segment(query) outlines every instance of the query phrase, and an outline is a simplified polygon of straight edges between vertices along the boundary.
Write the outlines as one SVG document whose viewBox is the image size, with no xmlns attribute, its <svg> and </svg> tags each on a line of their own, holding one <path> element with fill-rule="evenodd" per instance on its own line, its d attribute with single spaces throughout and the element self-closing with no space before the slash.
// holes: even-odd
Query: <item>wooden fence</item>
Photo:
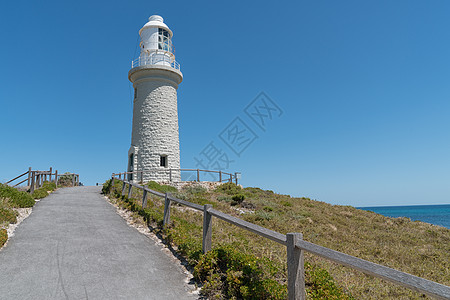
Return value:
<svg viewBox="0 0 450 300">
<path fill-rule="evenodd" d="M 53 173 L 51 166 L 48 171 L 34 170 L 30 167 L 27 171 L 5 183 L 6 184 L 10 184 L 15 181 L 25 176 L 27 176 L 23 180 L 19 182 L 14 184 L 13 187 L 15 187 L 27 181 L 27 185 L 29 188 L 30 193 L 33 193 L 35 189 L 39 188 L 43 185 L 44 181 L 55 182 L 56 186 L 58 185 L 58 177 L 67 176 L 72 176 L 72 186 L 79 186 L 79 174 L 72 173 L 58 174 L 57 170 Z"/>
<path fill-rule="evenodd" d="M 203 212 L 203 232 L 202 249 L 204 253 L 212 249 L 212 218 L 215 217 L 234 225 L 286 246 L 287 252 L 288 290 L 289 300 L 306 299 L 304 269 L 304 251 L 314 254 L 334 262 L 360 271 L 367 274 L 392 282 L 396 284 L 438 299 L 450 299 L 450 287 L 403 272 L 324 247 L 302 240 L 302 233 L 289 233 L 285 235 L 235 217 L 214 209 L 208 204 L 203 206 L 173 197 L 166 193 L 165 194 L 158 192 L 124 179 L 118 178 L 113 174 L 111 179 L 113 187 L 116 179 L 123 182 L 122 189 L 122 196 L 127 195 L 129 199 L 132 195 L 132 188 L 134 187 L 143 191 L 142 206 L 147 206 L 147 194 L 149 193 L 165 199 L 163 222 L 164 225 L 169 224 L 170 220 L 170 209 L 171 201 L 191 208 Z"/>
<path fill-rule="evenodd" d="M 233 182 L 238 184 L 238 179 L 240 179 L 240 172 L 231 173 L 220 171 L 213 170 L 193 169 L 171 169 L 153 169 L 137 171 L 129 172 L 125 172 L 114 174 L 120 177 L 118 178 L 122 178 L 122 174 L 124 179 L 132 180 L 138 182 L 142 182 L 144 173 L 159 172 L 167 172 L 169 176 L 169 181 L 172 182 L 173 176 L 172 176 L 174 172 L 194 172 L 194 177 L 195 181 L 200 182 L 201 180 L 201 173 L 208 173 L 217 174 L 218 178 L 217 182 Z M 136 175 L 136 178 L 133 178 L 133 175 Z"/>
</svg>

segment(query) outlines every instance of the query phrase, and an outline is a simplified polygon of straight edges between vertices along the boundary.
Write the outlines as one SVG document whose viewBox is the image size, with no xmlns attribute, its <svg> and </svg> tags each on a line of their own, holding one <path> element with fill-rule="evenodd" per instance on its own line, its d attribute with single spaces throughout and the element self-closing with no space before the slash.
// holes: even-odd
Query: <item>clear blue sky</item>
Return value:
<svg viewBox="0 0 450 300">
<path fill-rule="evenodd" d="M 178 90 L 179 119 L 182 168 L 195 167 L 195 158 L 211 140 L 234 160 L 228 169 L 242 172 L 242 183 L 296 196 L 305 196 L 325 202 L 358 206 L 450 203 L 450 17 L 450 1 L 288 1 L 228 2 L 206 1 L 83 1 L 3 1 L 0 5 L 0 94 L 1 108 L 0 181 L 4 182 L 29 168 L 44 169 L 52 166 L 60 171 L 78 172 L 86 185 L 102 182 L 114 172 L 125 170 L 131 137 L 132 104 L 130 83 L 127 78 L 131 60 L 139 55 L 136 51 L 138 31 L 152 14 L 161 14 L 173 32 L 177 58 L 185 78 Z M 238 158 L 221 140 L 219 135 L 238 116 L 259 136 Z M 245 115 L 244 109 L 263 90 L 283 111 L 283 115 L 274 117 L 263 131 Z"/>
</svg>

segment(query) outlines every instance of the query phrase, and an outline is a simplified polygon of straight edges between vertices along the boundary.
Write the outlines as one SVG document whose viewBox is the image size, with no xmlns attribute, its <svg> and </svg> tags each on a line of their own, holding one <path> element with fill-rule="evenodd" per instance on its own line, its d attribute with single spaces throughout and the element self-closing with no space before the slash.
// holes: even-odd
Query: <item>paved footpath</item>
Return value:
<svg viewBox="0 0 450 300">
<path fill-rule="evenodd" d="M 157 299 L 195 299 L 199 297 L 189 293 L 190 288 L 185 284 L 186 279 L 177 263 L 167 256 L 155 242 L 128 226 L 115 210 L 100 194 L 100 187 L 75 187 L 60 189 L 45 198 L 34 206 L 32 214 L 20 224 L 6 246 L 0 252 L 0 299 Z"/>
</svg>

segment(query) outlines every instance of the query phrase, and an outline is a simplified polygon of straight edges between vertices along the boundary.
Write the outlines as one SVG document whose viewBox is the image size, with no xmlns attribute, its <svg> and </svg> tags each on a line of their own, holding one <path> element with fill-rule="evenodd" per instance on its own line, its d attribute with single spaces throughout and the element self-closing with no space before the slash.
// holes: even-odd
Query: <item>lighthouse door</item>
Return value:
<svg viewBox="0 0 450 300">
<path fill-rule="evenodd" d="M 134 170 L 134 153 L 131 153 L 129 157 L 128 172 L 133 172 Z M 133 174 L 128 174 L 128 180 L 132 180 L 133 178 Z"/>
</svg>

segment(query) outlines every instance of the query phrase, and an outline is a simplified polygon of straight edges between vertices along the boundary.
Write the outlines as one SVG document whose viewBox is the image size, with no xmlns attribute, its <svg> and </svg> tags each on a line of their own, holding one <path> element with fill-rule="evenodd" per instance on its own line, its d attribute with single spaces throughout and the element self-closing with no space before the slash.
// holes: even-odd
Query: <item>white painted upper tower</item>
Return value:
<svg viewBox="0 0 450 300">
<path fill-rule="evenodd" d="M 143 177 L 144 181 L 154 180 L 158 181 L 167 180 L 180 181 L 180 172 L 168 169 L 180 169 L 180 159 L 177 102 L 177 89 L 183 78 L 179 65 L 175 60 L 175 53 L 172 41 L 173 34 L 160 15 L 152 15 L 149 20 L 140 30 L 140 57 L 132 61 L 132 68 L 128 74 L 129 80 L 133 83 L 134 91 L 133 118 L 131 146 L 128 152 L 128 171 L 145 171 Z M 133 180 L 140 180 L 141 178 L 135 175 Z"/>
</svg>

